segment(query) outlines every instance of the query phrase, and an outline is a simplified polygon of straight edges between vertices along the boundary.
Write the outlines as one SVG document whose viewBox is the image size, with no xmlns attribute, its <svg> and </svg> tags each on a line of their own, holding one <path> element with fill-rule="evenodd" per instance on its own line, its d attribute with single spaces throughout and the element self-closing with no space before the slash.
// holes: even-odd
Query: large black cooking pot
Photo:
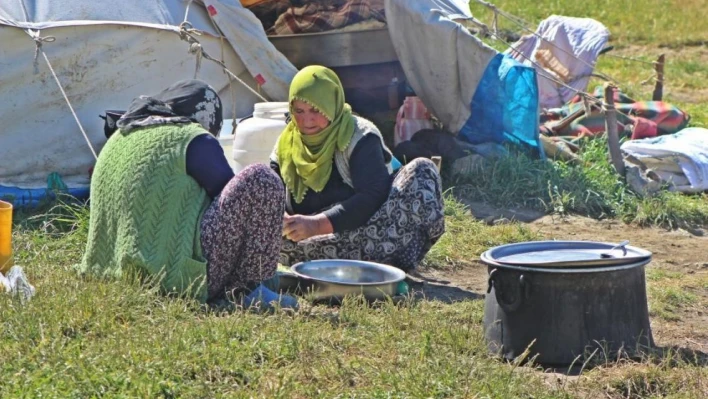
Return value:
<svg viewBox="0 0 708 399">
<path fill-rule="evenodd" d="M 600 356 L 614 356 L 619 350 L 631 354 L 653 345 L 648 313 L 644 266 L 651 261 L 651 252 L 628 246 L 617 248 L 612 244 L 606 243 L 575 241 L 541 241 L 505 245 L 493 248 L 482 254 L 481 259 L 488 266 L 489 284 L 485 302 L 484 328 L 489 351 L 510 360 L 516 358 L 529 348 L 529 358 L 536 356 L 535 361 L 541 365 L 564 366 L 577 362 L 597 349 Z"/>
</svg>

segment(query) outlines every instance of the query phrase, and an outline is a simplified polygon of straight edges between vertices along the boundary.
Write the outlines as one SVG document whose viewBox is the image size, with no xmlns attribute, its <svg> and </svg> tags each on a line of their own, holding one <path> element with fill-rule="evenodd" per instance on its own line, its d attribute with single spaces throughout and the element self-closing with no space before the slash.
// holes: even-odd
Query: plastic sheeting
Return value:
<svg viewBox="0 0 708 399">
<path fill-rule="evenodd" d="M 538 93 L 535 73 L 533 69 L 521 65 L 510 57 L 499 53 L 486 68 L 471 102 L 471 115 L 467 122 L 460 131 L 459 135 L 474 144 L 489 142 L 501 144 L 507 142 L 518 144 L 528 149 L 542 151 L 538 137 L 539 133 L 539 122 Z"/>
<path fill-rule="evenodd" d="M 58 172 L 70 190 L 87 187 L 94 159 L 42 55 L 35 60 L 35 43 L 23 28 L 42 28 L 39 36 L 56 38 L 53 42 L 45 42 L 42 47 L 51 63 L 95 150 L 99 152 L 105 142 L 103 122 L 98 115 L 109 109 L 125 109 L 133 98 L 142 94 L 154 94 L 178 80 L 195 77 L 196 57 L 188 52 L 189 44 L 179 39 L 177 26 L 184 20 L 188 1 L 174 0 L 149 1 L 125 0 L 120 5 L 104 0 L 53 0 L 23 1 L 0 1 L 0 105 L 0 195 L 33 199 L 46 189 L 47 175 Z M 209 54 L 224 61 L 228 68 L 251 87 L 258 87 L 253 74 L 260 74 L 266 82 L 262 87 L 271 99 L 286 99 L 288 83 L 297 70 L 283 57 L 264 55 L 271 46 L 262 30 L 260 35 L 252 28 L 254 20 L 235 17 L 245 11 L 236 0 L 208 1 L 218 15 L 231 17 L 210 19 L 210 10 L 194 1 L 189 8 L 188 22 L 205 33 L 197 38 Z M 208 82 L 220 92 L 227 118 L 250 115 L 254 102 L 261 100 L 235 81 L 231 92 L 228 78 L 215 63 L 203 60 L 197 77 Z M 228 39 L 222 40 L 214 24 L 217 20 Z M 238 36 L 228 35 L 243 26 L 252 26 Z M 240 55 L 247 59 L 252 72 L 247 69 Z"/>
<path fill-rule="evenodd" d="M 473 143 L 489 142 L 500 143 L 510 142 L 540 151 L 538 136 L 538 93 L 535 71 L 487 46 L 456 20 L 473 20 L 467 1 L 458 0 L 386 0 L 386 12 L 389 32 L 397 54 L 410 86 L 448 130 L 459 134 L 464 139 Z"/>
</svg>

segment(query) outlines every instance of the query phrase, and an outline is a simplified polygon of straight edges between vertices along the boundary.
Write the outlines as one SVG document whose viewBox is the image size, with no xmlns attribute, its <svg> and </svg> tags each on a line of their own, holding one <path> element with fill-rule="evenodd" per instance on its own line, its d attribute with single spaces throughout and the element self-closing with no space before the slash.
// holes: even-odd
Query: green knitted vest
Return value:
<svg viewBox="0 0 708 399">
<path fill-rule="evenodd" d="M 95 166 L 91 184 L 89 231 L 86 252 L 79 268 L 81 272 L 89 272 L 102 276 L 117 277 L 136 274 L 142 277 L 157 276 L 164 293 L 193 296 L 202 301 L 206 301 L 206 262 L 202 255 L 200 240 L 200 223 L 203 213 L 210 203 L 207 193 L 186 172 L 186 148 L 193 138 L 206 132 L 199 124 L 153 126 L 134 130 L 126 134 L 117 131 L 108 141 L 102 150 Z"/>
</svg>

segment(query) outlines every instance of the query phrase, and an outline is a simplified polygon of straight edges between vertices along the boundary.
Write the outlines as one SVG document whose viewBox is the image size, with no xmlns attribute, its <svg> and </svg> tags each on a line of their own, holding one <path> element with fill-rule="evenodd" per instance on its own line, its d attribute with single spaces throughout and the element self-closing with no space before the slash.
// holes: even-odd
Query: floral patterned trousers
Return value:
<svg viewBox="0 0 708 399">
<path fill-rule="evenodd" d="M 390 265 L 406 270 L 414 269 L 444 232 L 443 200 L 440 175 L 432 162 L 427 159 L 419 158 L 402 167 L 394 179 L 388 199 L 368 221 L 365 225 L 353 230 L 313 237 L 297 243 L 284 238 L 279 260 L 281 264 L 289 266 L 302 261 L 321 259 L 348 259 L 372 261 Z"/>
<path fill-rule="evenodd" d="M 201 224 L 201 242 L 203 251 L 208 264 L 207 269 L 208 296 L 210 300 L 223 297 L 227 293 L 245 288 L 249 283 L 258 283 L 273 277 L 276 271 L 279 251 L 281 246 L 285 191 L 280 178 L 266 165 L 257 164 L 249 166 L 231 179 L 205 212 Z"/>
</svg>

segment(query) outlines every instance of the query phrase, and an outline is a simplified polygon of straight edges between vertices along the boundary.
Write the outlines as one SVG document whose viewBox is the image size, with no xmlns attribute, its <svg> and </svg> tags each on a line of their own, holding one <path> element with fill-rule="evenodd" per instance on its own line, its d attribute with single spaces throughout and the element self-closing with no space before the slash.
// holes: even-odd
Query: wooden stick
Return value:
<svg viewBox="0 0 708 399">
<path fill-rule="evenodd" d="M 585 107 L 577 110 L 571 114 L 560 120 L 554 123 L 551 123 L 547 125 L 553 133 L 554 136 L 559 134 L 576 120 L 582 116 L 592 116 L 586 113 Z M 595 108 L 599 109 L 599 107 L 594 104 L 590 104 L 590 108 Z"/>
<path fill-rule="evenodd" d="M 614 93 L 616 88 L 614 85 L 606 83 L 604 89 L 605 105 L 604 103 L 605 113 L 605 118 L 609 150 L 612 163 L 617 173 L 624 178 L 625 175 L 625 168 L 620 149 L 617 127 L 616 109 L 614 103 Z"/>
<path fill-rule="evenodd" d="M 654 90 L 652 97 L 653 101 L 662 101 L 663 95 L 664 66 L 665 64 L 665 55 L 661 54 L 658 58 L 655 66 L 655 70 L 657 77 Z"/>
</svg>

